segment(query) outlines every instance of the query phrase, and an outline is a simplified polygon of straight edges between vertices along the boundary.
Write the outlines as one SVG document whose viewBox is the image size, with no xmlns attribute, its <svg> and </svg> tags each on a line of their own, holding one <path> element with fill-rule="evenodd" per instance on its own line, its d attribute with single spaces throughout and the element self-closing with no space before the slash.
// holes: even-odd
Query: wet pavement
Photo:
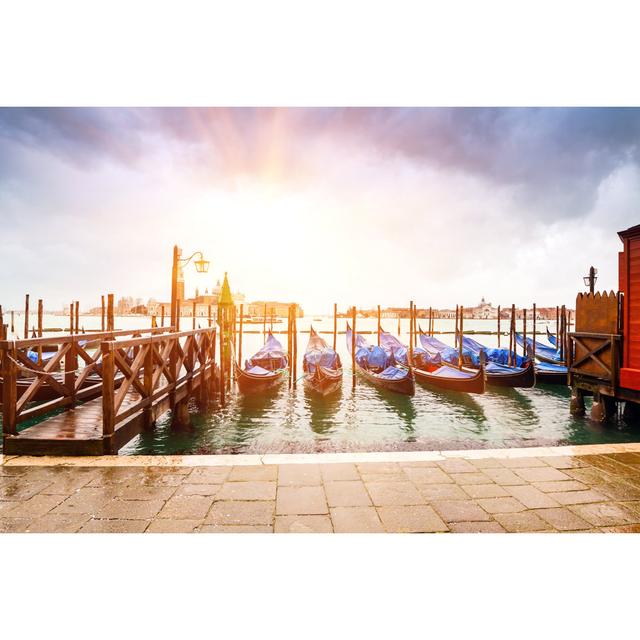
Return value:
<svg viewBox="0 0 640 640">
<path fill-rule="evenodd" d="M 512 452 L 483 458 L 484 452 L 461 452 L 450 456 L 433 455 L 431 460 L 397 456 L 385 460 L 380 454 L 374 462 L 352 456 L 350 461 L 329 462 L 327 456 L 290 457 L 292 463 L 251 464 L 254 459 L 225 457 L 205 457 L 201 466 L 196 458 L 128 458 L 124 465 L 120 458 L 74 459 L 4 457 L 0 469 L 0 532 L 175 532 L 324 532 L 640 532 L 640 448 L 637 444 L 571 448 L 571 455 L 551 449 Z"/>
</svg>

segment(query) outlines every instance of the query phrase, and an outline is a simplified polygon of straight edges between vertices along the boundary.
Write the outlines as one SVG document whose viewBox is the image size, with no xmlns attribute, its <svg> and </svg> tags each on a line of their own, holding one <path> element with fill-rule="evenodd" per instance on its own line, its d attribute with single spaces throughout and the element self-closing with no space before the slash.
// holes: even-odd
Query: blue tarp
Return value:
<svg viewBox="0 0 640 640">
<path fill-rule="evenodd" d="M 395 366 L 389 366 L 382 371 L 379 375 L 379 377 L 384 379 L 391 380 L 397 380 L 406 378 L 409 374 L 408 370 L 406 369 L 399 368 Z"/>
<path fill-rule="evenodd" d="M 246 360 L 245 367 L 248 370 L 256 366 L 261 367 L 269 371 L 273 371 L 287 367 L 287 357 L 280 342 L 269 332 L 268 337 L 263 347 L 251 358 Z"/>
<path fill-rule="evenodd" d="M 333 369 L 337 369 L 341 367 L 340 359 L 337 353 L 329 347 L 325 340 L 316 333 L 312 326 L 310 329 L 310 336 L 306 351 L 303 358 L 303 368 L 305 372 L 313 373 L 318 363 L 322 368 Z"/>
<path fill-rule="evenodd" d="M 536 363 L 536 370 L 541 372 L 552 373 L 567 373 L 568 371 L 567 367 L 563 365 L 558 365 L 544 362 Z"/>
<path fill-rule="evenodd" d="M 470 378 L 476 375 L 475 371 L 474 373 L 447 366 L 443 366 L 438 369 L 430 373 L 434 376 L 440 377 L 455 378 Z"/>
<path fill-rule="evenodd" d="M 396 362 L 408 366 L 408 348 L 397 338 L 391 334 L 381 330 L 381 335 L 380 339 L 381 345 Z M 441 360 L 440 354 L 436 353 L 432 355 L 427 352 L 424 348 L 418 347 L 413 349 L 414 361 L 417 364 L 427 363 L 432 364 L 440 364 Z"/>
<path fill-rule="evenodd" d="M 545 345 L 538 341 L 535 342 L 536 353 L 548 359 L 560 362 L 561 360 L 559 351 L 554 347 Z M 524 346 L 524 339 L 522 335 L 516 332 L 516 341 L 519 346 Z M 528 347 L 533 347 L 533 338 L 527 337 L 526 341 Z"/>
<path fill-rule="evenodd" d="M 467 350 L 473 353 L 472 362 L 477 365 L 479 364 L 479 353 L 484 350 L 487 361 L 503 365 L 509 365 L 513 353 L 507 349 L 491 348 L 485 346 L 469 337 L 463 337 L 463 352 L 466 357 Z M 520 355 L 516 354 L 515 359 L 516 366 L 520 368 L 526 366 L 528 358 Z"/>
</svg>

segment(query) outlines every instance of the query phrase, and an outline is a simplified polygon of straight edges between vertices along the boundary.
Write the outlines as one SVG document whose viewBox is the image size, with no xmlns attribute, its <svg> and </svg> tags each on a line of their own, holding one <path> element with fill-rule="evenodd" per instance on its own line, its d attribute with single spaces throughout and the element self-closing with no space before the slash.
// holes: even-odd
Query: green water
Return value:
<svg viewBox="0 0 640 640">
<path fill-rule="evenodd" d="M 152 454 L 246 452 L 252 453 L 289 452 L 442 449 L 599 443 L 638 441 L 640 432 L 619 422 L 605 426 L 592 423 L 588 418 L 572 418 L 569 413 L 569 388 L 561 386 L 540 385 L 532 389 L 490 389 L 482 396 L 432 390 L 417 385 L 414 398 L 381 391 L 361 380 L 352 389 L 350 369 L 346 365 L 342 391 L 332 397 L 323 400 L 308 396 L 300 379 L 296 389 L 289 389 L 286 383 L 269 395 L 245 397 L 234 392 L 225 407 L 200 415 L 193 405 L 192 428 L 175 431 L 170 426 L 170 413 L 163 416 L 152 433 L 139 435 L 122 450 L 121 454 Z M 331 317 L 320 320 L 299 319 L 298 355 L 302 358 L 308 336 L 307 331 L 311 322 L 319 331 L 331 331 L 333 324 Z M 257 350 L 263 341 L 261 326 L 249 324 L 243 338 L 243 353 L 245 358 Z M 469 331 L 495 331 L 495 321 L 465 320 L 465 329 Z M 148 321 L 140 318 L 125 318 L 118 322 L 117 327 L 148 326 Z M 343 335 L 337 335 L 337 347 L 345 365 L 350 364 Z M 376 325 L 376 319 L 358 320 L 358 330 L 373 331 Z M 476 338 L 489 346 L 497 346 L 497 336 L 481 335 Z M 437 321 L 436 330 L 453 330 L 453 320 Z M 397 319 L 383 320 L 383 327 L 397 334 Z M 402 340 L 407 343 L 408 320 L 402 322 Z M 100 318 L 83 318 L 89 329 Z M 442 335 L 442 341 L 452 344 L 453 335 Z M 285 323 L 273 325 L 275 330 L 285 330 Z M 183 319 L 183 328 L 191 327 L 191 320 Z M 344 331 L 345 320 L 340 319 L 338 331 Z M 332 342 L 332 335 L 323 335 L 328 342 Z M 286 335 L 278 336 L 286 346 Z"/>
</svg>

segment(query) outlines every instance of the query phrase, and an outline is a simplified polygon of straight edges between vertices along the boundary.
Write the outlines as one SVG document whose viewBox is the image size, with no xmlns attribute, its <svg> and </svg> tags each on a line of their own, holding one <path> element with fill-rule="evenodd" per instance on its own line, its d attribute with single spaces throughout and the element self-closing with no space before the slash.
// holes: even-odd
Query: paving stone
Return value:
<svg viewBox="0 0 640 640">
<path fill-rule="evenodd" d="M 277 492 L 276 511 L 277 515 L 303 515 L 328 514 L 328 508 L 323 487 L 279 487 Z"/>
<path fill-rule="evenodd" d="M 398 482 L 376 482 L 366 483 L 366 487 L 374 505 L 378 506 L 399 505 L 415 505 L 424 504 L 425 501 L 415 486 L 410 482 Z"/>
<path fill-rule="evenodd" d="M 360 474 L 402 474 L 402 469 L 398 463 L 392 462 L 376 463 L 378 462 L 372 462 L 368 463 L 361 463 L 357 464 L 357 468 Z"/>
<path fill-rule="evenodd" d="M 571 478 L 563 472 L 552 467 L 544 466 L 546 467 L 518 468 L 514 469 L 514 473 L 528 482 L 536 482 L 555 481 L 568 480 Z"/>
<path fill-rule="evenodd" d="M 0 501 L 24 501 L 41 492 L 52 483 L 48 481 L 32 481 L 29 479 L 25 479 L 18 477 L 10 477 L 2 478 L 3 482 L 0 483 Z"/>
<path fill-rule="evenodd" d="M 591 524 L 598 527 L 632 524 L 640 523 L 640 515 L 634 513 L 629 509 L 615 503 L 596 503 L 573 505 L 568 508 L 577 515 Z"/>
<path fill-rule="evenodd" d="M 273 533 L 273 527 L 269 525 L 227 525 L 205 524 L 199 528 L 198 532 L 203 533 Z"/>
<path fill-rule="evenodd" d="M 475 499 L 480 498 L 508 497 L 510 495 L 504 487 L 493 483 L 491 484 L 462 485 L 462 489 L 465 493 L 465 497 L 470 497 Z"/>
<path fill-rule="evenodd" d="M 498 497 L 496 498 L 486 498 L 478 499 L 477 502 L 484 510 L 491 514 L 500 513 L 513 513 L 523 511 L 525 510 L 525 506 L 513 497 Z"/>
<path fill-rule="evenodd" d="M 489 522 L 470 522 L 450 523 L 449 526 L 450 530 L 455 533 L 504 533 L 505 529 L 497 522 L 491 521 Z"/>
<path fill-rule="evenodd" d="M 424 499 L 429 502 L 436 500 L 450 500 L 467 499 L 469 497 L 461 487 L 455 484 L 420 484 L 416 483 L 416 487 Z"/>
<path fill-rule="evenodd" d="M 144 532 L 147 533 L 192 533 L 202 523 L 202 519 L 163 519 L 159 518 L 152 521 Z"/>
<path fill-rule="evenodd" d="M 88 514 L 77 514 L 61 515 L 49 513 L 32 521 L 26 530 L 27 532 L 38 533 L 76 533 L 90 517 Z"/>
<path fill-rule="evenodd" d="M 160 500 L 167 501 L 175 492 L 177 487 L 162 487 L 134 486 L 127 485 L 117 490 L 117 497 L 118 497 L 124 500 Z"/>
<path fill-rule="evenodd" d="M 560 507 L 558 508 L 538 509 L 534 512 L 538 515 L 555 529 L 562 531 L 574 531 L 592 528 L 590 524 L 578 516 L 567 508 Z"/>
<path fill-rule="evenodd" d="M 126 484 L 133 481 L 140 482 L 145 475 L 145 467 L 103 467 L 96 470 L 94 476 L 87 486 L 92 487 L 102 487 L 117 484 Z"/>
<path fill-rule="evenodd" d="M 495 519 L 509 532 L 536 532 L 540 531 L 551 530 L 551 526 L 536 513 L 532 511 L 525 511 L 518 513 L 512 513 L 496 514 Z"/>
<path fill-rule="evenodd" d="M 79 531 L 81 533 L 140 533 L 144 532 L 150 522 L 145 520 L 107 519 L 91 519 L 82 526 Z"/>
<path fill-rule="evenodd" d="M 336 507 L 331 509 L 330 512 L 334 530 L 337 533 L 374 533 L 385 532 L 376 509 L 372 507 Z"/>
<path fill-rule="evenodd" d="M 360 476 L 356 467 L 355 464 L 341 463 L 323 464 L 319 465 L 321 476 L 324 481 L 359 480 Z"/>
<path fill-rule="evenodd" d="M 331 519 L 326 515 L 298 515 L 290 516 L 276 516 L 274 529 L 275 533 L 332 533 L 333 529 Z"/>
<path fill-rule="evenodd" d="M 50 511 L 64 500 L 64 496 L 56 495 L 46 495 L 40 494 L 32 497 L 27 500 L 17 503 L 15 507 L 9 511 L 6 515 L 10 517 L 23 518 L 37 518 L 42 516 Z"/>
<path fill-rule="evenodd" d="M 182 483 L 186 475 L 172 472 L 167 472 L 163 469 L 161 470 L 151 470 L 140 477 L 137 477 L 126 483 L 130 486 L 168 487 L 166 486 L 171 486 L 175 487 Z"/>
<path fill-rule="evenodd" d="M 584 467 L 586 468 L 565 469 L 563 472 L 570 477 L 592 487 L 595 485 L 605 484 L 614 480 L 613 476 L 601 470 L 590 467 Z"/>
<path fill-rule="evenodd" d="M 31 522 L 31 520 L 27 518 L 18 518 L 0 517 L 0 533 L 21 533 L 25 531 Z"/>
<path fill-rule="evenodd" d="M 488 468 L 483 470 L 483 473 L 494 482 L 500 485 L 506 486 L 509 485 L 521 485 L 526 484 L 526 481 L 509 469 L 503 468 Z"/>
<path fill-rule="evenodd" d="M 359 481 L 346 481 L 324 482 L 324 489 L 329 507 L 346 506 L 371 506 L 372 502 L 363 482 Z"/>
<path fill-rule="evenodd" d="M 640 488 L 636 487 L 625 482 L 610 482 L 610 483 L 598 485 L 596 490 L 608 498 L 619 501 L 632 500 L 640 500 Z"/>
<path fill-rule="evenodd" d="M 608 454 L 607 458 L 608 457 L 616 461 L 621 463 L 634 465 L 640 464 L 640 454 L 632 452 L 625 452 L 621 453 Z"/>
<path fill-rule="evenodd" d="M 247 481 L 276 481 L 278 474 L 278 465 L 267 465 L 245 466 L 241 465 L 232 467 L 226 482 Z"/>
<path fill-rule="evenodd" d="M 434 508 L 446 522 L 460 522 L 483 521 L 491 520 L 491 516 L 475 502 L 470 500 L 458 500 L 456 501 L 435 501 L 431 504 Z"/>
<path fill-rule="evenodd" d="M 95 470 L 88 472 L 78 470 L 58 479 L 44 489 L 43 489 L 41 493 L 46 494 L 55 494 L 68 495 L 77 490 L 83 487 L 96 478 L 96 474 Z"/>
<path fill-rule="evenodd" d="M 191 495 L 214 496 L 218 494 L 223 485 L 221 484 L 192 484 L 183 482 L 182 484 L 178 486 L 175 490 L 174 496 L 183 495 Z"/>
<path fill-rule="evenodd" d="M 96 519 L 142 520 L 148 520 L 156 516 L 165 503 L 160 500 L 150 500 L 146 501 L 113 499 L 96 512 Z"/>
<path fill-rule="evenodd" d="M 544 462 L 548 465 L 553 467 L 557 469 L 568 469 L 584 467 L 586 466 L 586 463 L 582 462 L 579 457 L 563 456 L 552 456 L 544 458 Z"/>
<path fill-rule="evenodd" d="M 424 505 L 416 505 L 412 506 L 386 506 L 378 507 L 377 510 L 386 532 L 408 533 L 431 532 L 444 532 L 448 531 L 448 527 L 438 515 L 432 507 Z"/>
<path fill-rule="evenodd" d="M 436 461 L 406 461 L 398 463 L 403 470 L 407 468 L 436 468 L 437 466 Z"/>
<path fill-rule="evenodd" d="M 477 472 L 473 473 L 453 473 L 449 475 L 457 484 L 462 485 L 470 485 L 474 484 L 477 485 L 486 484 L 491 481 L 488 476 L 481 472 Z"/>
<path fill-rule="evenodd" d="M 272 525 L 274 517 L 275 505 L 275 501 L 220 501 L 214 503 L 209 512 L 205 520 L 205 524 L 228 525 Z"/>
<path fill-rule="evenodd" d="M 530 485 L 506 486 L 507 491 L 529 509 L 548 508 L 558 507 L 559 503 L 549 494 L 544 493 L 535 487 Z"/>
<path fill-rule="evenodd" d="M 226 466 L 212 467 L 200 467 L 196 468 L 184 479 L 183 483 L 194 484 L 222 484 L 227 478 L 231 471 L 231 467 Z"/>
<path fill-rule="evenodd" d="M 605 496 L 597 491 L 591 489 L 583 491 L 557 492 L 546 494 L 562 505 L 570 505 L 590 503 L 603 502 L 607 500 Z"/>
<path fill-rule="evenodd" d="M 446 473 L 450 474 L 455 473 L 473 473 L 478 471 L 478 468 L 468 461 L 461 458 L 452 458 L 442 461 L 438 461 L 437 465 Z"/>
<path fill-rule="evenodd" d="M 501 463 L 504 468 L 512 469 L 529 468 L 543 468 L 548 466 L 544 461 L 539 458 L 533 457 L 517 457 L 513 458 L 504 458 L 500 460 Z"/>
<path fill-rule="evenodd" d="M 469 459 L 469 462 L 474 465 L 477 469 L 496 468 L 502 468 L 503 466 L 499 459 L 492 458 L 480 458 L 476 459 Z"/>
<path fill-rule="evenodd" d="M 585 490 L 589 488 L 587 485 L 575 480 L 565 480 L 561 481 L 536 482 L 532 485 L 539 490 L 546 493 L 553 492 L 557 492 L 576 491 Z"/>
<path fill-rule="evenodd" d="M 313 464 L 291 464 L 289 465 L 280 465 L 278 471 L 277 477 L 278 481 L 278 486 L 318 486 L 322 484 L 322 480 L 319 465 Z"/>
<path fill-rule="evenodd" d="M 600 530 L 608 533 L 640 533 L 640 524 L 633 524 L 631 525 L 625 525 L 609 527 L 605 527 Z"/>
<path fill-rule="evenodd" d="M 276 481 L 237 481 L 235 482 L 225 482 L 221 489 L 216 495 L 216 500 L 240 500 L 244 501 L 251 500 L 274 500 L 276 497 Z"/>
<path fill-rule="evenodd" d="M 417 468 L 413 467 L 408 467 L 404 469 L 406 478 L 417 484 L 440 484 L 453 483 L 453 480 L 443 471 L 439 468 L 421 467 Z"/>
<path fill-rule="evenodd" d="M 157 518 L 169 518 L 185 520 L 202 520 L 208 512 L 214 500 L 213 496 L 206 496 L 192 495 L 190 496 L 175 496 L 169 499 L 164 505 L 158 514 Z"/>
<path fill-rule="evenodd" d="M 118 490 L 112 487 L 107 488 L 103 487 L 83 487 L 70 496 L 56 507 L 52 512 L 58 514 L 89 514 L 94 515 L 108 503 L 116 497 Z"/>
</svg>

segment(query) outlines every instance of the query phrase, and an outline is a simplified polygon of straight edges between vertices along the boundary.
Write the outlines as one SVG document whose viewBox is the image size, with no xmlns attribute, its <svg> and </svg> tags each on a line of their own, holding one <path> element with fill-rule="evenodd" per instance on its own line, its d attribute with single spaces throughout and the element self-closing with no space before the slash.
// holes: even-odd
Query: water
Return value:
<svg viewBox="0 0 640 640">
<path fill-rule="evenodd" d="M 124 454 L 157 454 L 243 452 L 247 453 L 439 449 L 598 443 L 637 441 L 638 431 L 621 424 L 597 426 L 585 418 L 572 418 L 569 413 L 570 390 L 566 387 L 541 385 L 532 389 L 490 389 L 481 396 L 432 390 L 418 385 L 413 398 L 381 391 L 359 379 L 354 391 L 344 333 L 339 335 L 336 343 L 345 367 L 342 391 L 333 397 L 322 400 L 308 396 L 300 379 L 296 390 L 289 390 L 286 383 L 269 395 L 245 397 L 234 392 L 225 407 L 202 415 L 193 410 L 191 429 L 171 430 L 169 414 L 159 420 L 154 432 L 136 437 L 120 452 Z M 333 330 L 333 318 L 307 318 L 298 319 L 298 375 L 302 374 L 301 359 L 306 346 L 309 324 L 321 332 Z M 250 357 L 263 343 L 262 325 L 248 324 L 243 337 L 243 358 Z M 496 331 L 496 320 L 465 320 L 465 331 Z M 151 325 L 149 319 L 137 317 L 117 318 L 117 328 L 140 328 Z M 363 331 L 375 331 L 377 320 L 358 318 L 357 329 Z M 83 316 L 80 323 L 88 329 L 100 327 L 100 317 Z M 47 315 L 44 326 L 66 326 L 65 318 Z M 453 331 L 454 320 L 437 320 L 436 331 Z M 480 335 L 476 339 L 489 346 L 497 346 L 497 335 Z M 398 319 L 384 319 L 382 325 L 387 330 L 397 334 Z M 402 340 L 408 343 L 408 320 L 402 320 Z M 445 342 L 453 345 L 453 334 L 438 336 Z M 274 324 L 274 331 L 287 331 L 284 322 Z M 183 318 L 181 329 L 191 328 L 191 319 Z M 338 319 L 338 330 L 344 332 L 345 319 Z M 286 348 L 286 333 L 277 336 Z M 502 336 L 501 346 L 508 346 L 508 337 Z M 547 323 L 539 321 L 538 330 L 543 331 Z M 365 336 L 372 342 L 376 341 L 375 334 Z M 332 335 L 322 334 L 331 345 Z"/>
</svg>

